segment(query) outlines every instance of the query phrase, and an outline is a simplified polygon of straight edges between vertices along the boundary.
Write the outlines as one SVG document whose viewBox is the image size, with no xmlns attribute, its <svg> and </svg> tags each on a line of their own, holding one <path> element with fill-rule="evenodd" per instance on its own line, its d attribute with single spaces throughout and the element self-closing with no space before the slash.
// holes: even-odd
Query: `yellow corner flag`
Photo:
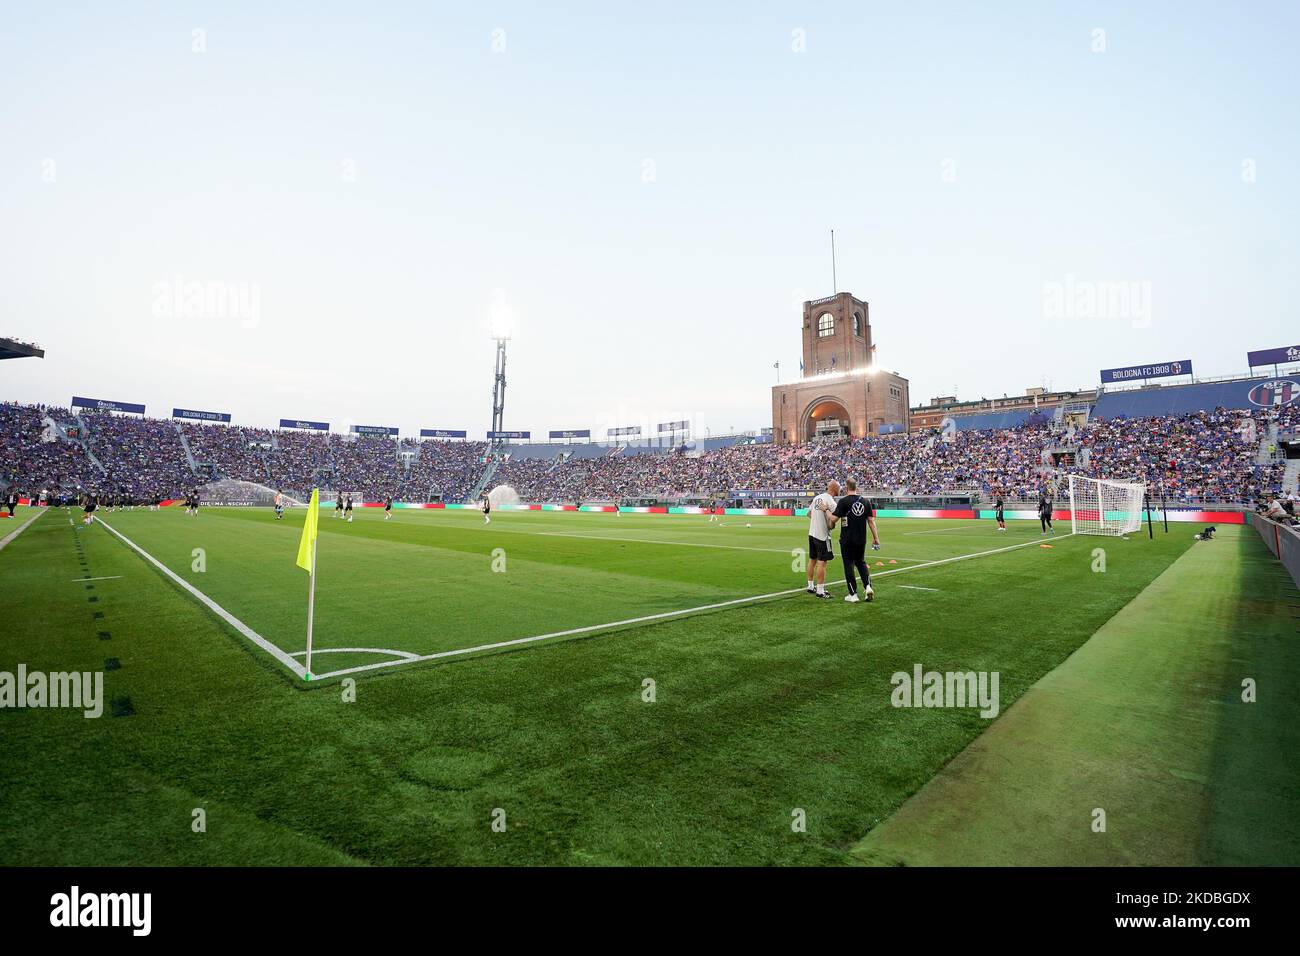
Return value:
<svg viewBox="0 0 1300 956">
<path fill-rule="evenodd" d="M 315 544 L 318 532 L 319 496 L 318 489 L 313 488 L 304 525 L 297 557 L 297 565 L 310 573 L 314 573 Z"/>
</svg>

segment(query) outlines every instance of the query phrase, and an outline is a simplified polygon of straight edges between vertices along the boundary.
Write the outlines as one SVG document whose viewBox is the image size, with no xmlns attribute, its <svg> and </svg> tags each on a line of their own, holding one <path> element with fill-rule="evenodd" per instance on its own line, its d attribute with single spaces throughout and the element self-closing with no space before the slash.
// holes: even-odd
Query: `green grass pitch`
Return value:
<svg viewBox="0 0 1300 956">
<path fill-rule="evenodd" d="M 312 683 L 242 635 L 109 531 L 52 508 L 0 552 L 5 591 L 0 670 L 104 670 L 109 710 L 96 721 L 69 709 L 0 712 L 0 852 L 10 864 L 838 864 L 900 861 L 909 833 L 890 841 L 888 860 L 875 859 L 858 844 L 992 725 L 972 709 L 897 709 L 890 705 L 890 674 L 913 669 L 999 672 L 1002 714 L 1184 557 L 1193 544 L 1189 525 L 1129 540 L 1039 535 L 1036 524 L 1015 523 L 1002 535 L 988 522 L 882 520 L 874 604 L 846 605 L 839 560 L 827 572 L 833 602 L 806 597 L 795 551 L 806 546 L 806 519 L 675 516 L 497 512 L 487 527 L 476 512 L 360 511 L 351 525 L 321 513 Z M 304 660 L 308 575 L 294 564 L 304 512 L 276 521 L 268 510 L 207 508 L 196 518 L 171 509 L 104 515 L 106 523 L 291 659 Z M 1264 555 L 1249 529 L 1225 529 L 1224 553 Z M 1156 637 L 1186 640 L 1187 621 L 1170 624 L 1154 609 L 1143 620 Z M 1231 696 L 1236 674 L 1200 668 L 1211 694 Z M 206 832 L 193 832 L 193 811 L 206 811 Z M 1240 575 L 1263 572 L 1243 560 Z"/>
</svg>

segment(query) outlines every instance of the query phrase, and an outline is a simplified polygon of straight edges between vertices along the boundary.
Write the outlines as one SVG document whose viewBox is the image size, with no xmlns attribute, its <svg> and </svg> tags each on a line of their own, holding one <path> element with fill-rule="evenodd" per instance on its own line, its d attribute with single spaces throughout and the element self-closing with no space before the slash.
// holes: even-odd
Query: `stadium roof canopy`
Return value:
<svg viewBox="0 0 1300 956">
<path fill-rule="evenodd" d="M 29 357 L 44 358 L 44 350 L 35 345 L 4 337 L 0 337 L 0 359 L 8 359 Z"/>
</svg>

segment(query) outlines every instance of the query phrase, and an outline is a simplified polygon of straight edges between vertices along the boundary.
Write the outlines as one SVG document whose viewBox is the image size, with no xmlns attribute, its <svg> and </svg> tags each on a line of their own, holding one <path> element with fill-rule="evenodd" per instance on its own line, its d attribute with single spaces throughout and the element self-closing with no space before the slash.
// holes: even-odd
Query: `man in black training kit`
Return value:
<svg viewBox="0 0 1300 956">
<path fill-rule="evenodd" d="M 869 571 L 865 561 L 866 533 L 870 529 L 873 550 L 879 550 L 880 546 L 873 502 L 856 494 L 856 480 L 851 478 L 845 481 L 846 494 L 840 498 L 830 519 L 831 528 L 837 523 L 841 523 L 840 545 L 848 592 L 844 600 L 849 603 L 857 603 L 861 600 L 869 602 L 873 600 L 874 592 L 870 584 Z M 860 599 L 855 579 L 855 568 L 862 578 L 863 588 Z"/>
<path fill-rule="evenodd" d="M 337 519 L 343 517 L 344 503 L 342 492 L 336 495 L 336 503 L 334 515 Z"/>
<path fill-rule="evenodd" d="M 1040 534 L 1054 533 L 1054 529 L 1052 526 L 1052 510 L 1053 502 L 1049 492 L 1045 490 L 1041 493 L 1038 509 L 1042 529 Z"/>
</svg>

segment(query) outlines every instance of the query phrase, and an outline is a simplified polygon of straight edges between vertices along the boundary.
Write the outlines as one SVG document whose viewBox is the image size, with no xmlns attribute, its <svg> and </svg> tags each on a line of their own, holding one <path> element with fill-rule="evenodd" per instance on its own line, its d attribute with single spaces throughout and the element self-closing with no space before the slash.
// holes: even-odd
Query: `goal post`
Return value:
<svg viewBox="0 0 1300 956">
<path fill-rule="evenodd" d="M 1121 536 L 1139 530 L 1142 524 L 1146 487 L 1144 483 L 1098 479 L 1077 475 L 1069 475 L 1069 497 L 1071 513 L 1071 531 L 1076 534 Z"/>
</svg>

